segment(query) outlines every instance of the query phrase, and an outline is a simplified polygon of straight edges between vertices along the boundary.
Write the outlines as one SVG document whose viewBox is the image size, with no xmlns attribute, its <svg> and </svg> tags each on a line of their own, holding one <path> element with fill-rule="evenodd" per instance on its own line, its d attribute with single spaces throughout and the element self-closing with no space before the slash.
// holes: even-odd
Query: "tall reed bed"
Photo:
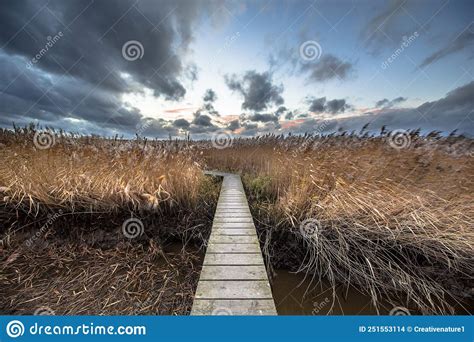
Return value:
<svg viewBox="0 0 474 342">
<path fill-rule="evenodd" d="M 424 137 L 415 132 L 405 133 L 403 144 L 396 140 L 390 132 L 377 137 L 344 134 L 322 137 L 285 137 L 271 135 L 248 140 L 233 140 L 226 149 L 209 149 L 204 152 L 208 168 L 232 170 L 243 174 L 246 187 L 251 197 L 253 211 L 270 265 L 285 266 L 304 272 L 316 282 L 328 279 L 334 286 L 338 284 L 355 285 L 360 291 L 370 295 L 375 307 L 388 300 L 395 306 L 404 306 L 415 312 L 432 313 L 451 313 L 467 299 L 473 297 L 474 281 L 474 168 L 472 140 L 454 135 L 442 138 L 436 131 Z"/>
</svg>

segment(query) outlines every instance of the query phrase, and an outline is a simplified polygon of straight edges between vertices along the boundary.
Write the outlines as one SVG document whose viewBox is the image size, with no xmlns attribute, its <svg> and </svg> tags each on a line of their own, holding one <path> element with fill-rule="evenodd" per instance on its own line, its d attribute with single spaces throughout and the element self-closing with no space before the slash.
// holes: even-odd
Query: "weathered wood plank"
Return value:
<svg viewBox="0 0 474 342">
<path fill-rule="evenodd" d="M 256 243 L 251 243 L 243 244 L 245 243 L 233 244 L 226 243 L 222 244 L 218 244 L 212 243 L 208 245 L 206 253 L 260 253 L 260 246 Z"/>
<path fill-rule="evenodd" d="M 267 280 L 267 275 L 266 270 L 260 266 L 230 266 L 226 265 L 224 266 L 210 266 L 203 268 L 200 277 L 200 281 L 211 280 Z"/>
<path fill-rule="evenodd" d="M 251 216 L 251 214 L 250 210 L 246 209 L 239 208 L 237 209 L 226 209 L 225 212 L 223 212 L 219 211 L 215 216 L 221 217 L 226 215 L 229 214 L 244 214 L 250 216 Z"/>
<path fill-rule="evenodd" d="M 260 253 L 256 254 L 212 254 L 208 253 L 205 257 L 203 265 L 205 266 L 208 265 L 264 265 L 262 257 Z"/>
<path fill-rule="evenodd" d="M 235 228 L 227 229 L 219 228 L 215 230 L 214 229 L 213 234 L 220 235 L 243 235 L 256 236 L 256 232 L 255 229 L 247 229 Z"/>
<path fill-rule="evenodd" d="M 248 209 L 248 206 L 240 205 L 227 204 L 219 205 L 218 203 L 217 208 L 220 214 L 220 211 L 227 211 L 229 209 L 241 209 L 239 210 L 245 209 L 243 210 Z"/>
<path fill-rule="evenodd" d="M 251 218 L 251 217 L 250 213 L 246 212 L 236 212 L 234 213 L 227 213 L 223 214 L 223 213 L 220 214 L 215 216 L 215 218 Z"/>
<path fill-rule="evenodd" d="M 272 299 L 272 295 L 270 286 L 267 280 L 261 281 L 238 281 L 216 280 L 211 281 L 205 281 L 199 282 L 195 297 L 198 299 Z"/>
<path fill-rule="evenodd" d="M 209 243 L 229 243 L 233 244 L 246 243 L 255 243 L 256 239 L 252 236 L 231 236 L 221 235 L 211 234 L 210 238 Z"/>
<path fill-rule="evenodd" d="M 216 300 L 196 299 L 192 309 L 192 315 L 243 315 L 248 316 L 271 315 L 276 315 L 274 300 L 261 299 L 257 300 L 250 299 L 244 300 Z"/>
<path fill-rule="evenodd" d="M 220 223 L 214 222 L 212 228 L 213 229 L 222 228 L 226 229 L 237 228 L 244 228 L 251 229 L 249 228 L 255 229 L 253 222 L 246 222 L 242 223 L 240 222 L 230 222 Z"/>
<path fill-rule="evenodd" d="M 252 217 L 246 217 L 242 218 L 238 217 L 235 218 L 231 217 L 227 218 L 223 217 L 218 217 L 220 218 L 215 218 L 214 221 L 216 223 L 253 223 L 253 221 Z"/>
</svg>

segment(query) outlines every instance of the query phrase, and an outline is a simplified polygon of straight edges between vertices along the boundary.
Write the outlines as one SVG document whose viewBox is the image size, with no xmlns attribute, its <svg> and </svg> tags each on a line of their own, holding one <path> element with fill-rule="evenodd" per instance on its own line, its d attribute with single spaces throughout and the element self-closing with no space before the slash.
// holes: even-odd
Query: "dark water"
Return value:
<svg viewBox="0 0 474 342">
<path fill-rule="evenodd" d="M 273 279 L 272 284 L 272 288 L 276 306 L 279 315 L 367 315 L 388 314 L 393 307 L 387 303 L 382 303 L 379 314 L 373 305 L 370 297 L 361 293 L 356 289 L 351 287 L 348 289 L 341 286 L 337 287 L 334 295 L 333 289 L 327 281 L 319 284 L 311 283 L 311 277 L 306 277 L 302 274 L 297 274 L 284 270 L 276 270 L 277 275 Z"/>
<path fill-rule="evenodd" d="M 361 293 L 354 287 L 337 286 L 334 296 L 333 290 L 329 283 L 325 281 L 319 284 L 315 282 L 311 283 L 311 277 L 305 277 L 304 274 L 298 274 L 285 270 L 276 270 L 276 275 L 272 281 L 272 289 L 277 309 L 279 315 L 385 315 L 389 314 L 391 310 L 399 310 L 386 301 L 379 300 L 379 312 L 373 305 L 370 297 Z M 474 314 L 474 302 L 471 300 L 465 303 L 451 303 L 455 309 L 455 314 L 464 315 Z M 409 314 L 414 315 L 422 314 L 412 308 L 408 307 Z M 399 303 L 398 307 L 406 307 L 406 303 Z"/>
</svg>

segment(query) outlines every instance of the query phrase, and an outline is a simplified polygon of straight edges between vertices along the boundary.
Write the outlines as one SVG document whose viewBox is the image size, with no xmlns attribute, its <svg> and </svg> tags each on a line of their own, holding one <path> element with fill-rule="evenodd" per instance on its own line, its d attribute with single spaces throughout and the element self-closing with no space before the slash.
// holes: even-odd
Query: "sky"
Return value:
<svg viewBox="0 0 474 342">
<path fill-rule="evenodd" d="M 424 132 L 438 130 L 448 134 L 453 130 L 469 136 L 474 136 L 474 0 L 404 0 L 382 1 L 355 0 L 309 1 L 279 0 L 264 1 L 116 0 L 1 0 L 0 9 L 0 127 L 12 128 L 12 122 L 19 126 L 31 123 L 79 133 L 129 137 L 137 135 L 155 138 L 181 137 L 206 138 L 223 133 L 233 136 L 253 136 L 270 133 L 279 134 L 324 134 L 342 130 L 357 131 L 367 124 L 370 131 L 378 133 L 383 125 L 390 129 L 420 129 Z"/>
</svg>

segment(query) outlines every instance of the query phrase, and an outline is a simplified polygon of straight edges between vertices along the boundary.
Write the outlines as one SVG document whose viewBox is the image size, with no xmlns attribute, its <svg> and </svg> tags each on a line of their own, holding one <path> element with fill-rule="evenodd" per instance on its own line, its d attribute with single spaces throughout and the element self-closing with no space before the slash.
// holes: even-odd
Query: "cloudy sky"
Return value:
<svg viewBox="0 0 474 342">
<path fill-rule="evenodd" d="M 222 131 L 235 135 L 250 136 L 268 133 L 328 133 L 339 129 L 358 130 L 366 124 L 376 132 L 385 124 L 390 129 L 454 130 L 472 136 L 474 131 L 474 0 L 417 0 L 372 1 L 366 0 L 298 1 L 284 0 L 256 1 L 124 0 L 0 0 L 0 126 L 24 125 L 31 122 L 81 133 L 132 136 L 136 134 L 154 137 L 183 136 L 187 133 L 196 138 L 207 137 Z"/>
</svg>

